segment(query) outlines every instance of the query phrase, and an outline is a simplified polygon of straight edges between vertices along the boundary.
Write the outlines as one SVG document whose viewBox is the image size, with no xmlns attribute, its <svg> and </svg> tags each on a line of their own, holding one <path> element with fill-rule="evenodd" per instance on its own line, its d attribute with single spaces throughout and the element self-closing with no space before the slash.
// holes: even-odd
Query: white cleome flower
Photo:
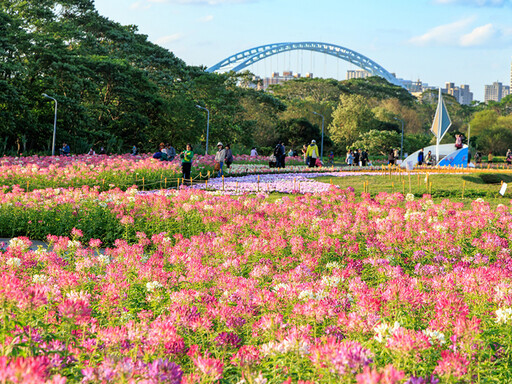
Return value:
<svg viewBox="0 0 512 384">
<path fill-rule="evenodd" d="M 153 292 L 155 290 L 159 288 L 162 288 L 163 286 L 160 282 L 156 281 L 152 281 L 154 282 L 150 282 L 146 283 L 146 287 L 149 292 Z"/>
<path fill-rule="evenodd" d="M 435 343 L 444 344 L 445 342 L 445 335 L 441 332 L 434 330 L 427 329 L 422 331 L 429 339 L 429 341 L 432 345 Z"/>
<path fill-rule="evenodd" d="M 12 257 L 8 259 L 7 258 L 6 264 L 10 266 L 19 267 L 21 264 L 21 259 L 20 259 L 16 257 Z"/>
<path fill-rule="evenodd" d="M 496 315 L 496 322 L 500 324 L 506 324 L 510 321 L 512 320 L 512 308 L 508 307 L 504 308 L 501 308 L 495 311 Z"/>
</svg>

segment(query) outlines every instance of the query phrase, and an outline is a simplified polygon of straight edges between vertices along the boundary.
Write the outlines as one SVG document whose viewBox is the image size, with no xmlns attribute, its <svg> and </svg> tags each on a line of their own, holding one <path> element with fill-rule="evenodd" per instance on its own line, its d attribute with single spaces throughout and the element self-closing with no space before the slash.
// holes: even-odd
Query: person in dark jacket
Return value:
<svg viewBox="0 0 512 384">
<path fill-rule="evenodd" d="M 361 150 L 358 149 L 354 150 L 354 164 L 355 166 L 359 166 L 360 164 L 360 151 Z"/>
<path fill-rule="evenodd" d="M 424 152 L 423 147 L 418 154 L 418 159 L 417 157 L 418 165 L 421 166 L 423 164 L 424 160 Z"/>
<path fill-rule="evenodd" d="M 225 162 L 227 169 L 229 169 L 231 164 L 232 164 L 234 159 L 229 143 L 225 148 Z"/>
<path fill-rule="evenodd" d="M 362 166 L 366 166 L 368 161 L 369 160 L 367 151 L 363 149 L 362 153 L 361 154 L 361 164 Z"/>
</svg>

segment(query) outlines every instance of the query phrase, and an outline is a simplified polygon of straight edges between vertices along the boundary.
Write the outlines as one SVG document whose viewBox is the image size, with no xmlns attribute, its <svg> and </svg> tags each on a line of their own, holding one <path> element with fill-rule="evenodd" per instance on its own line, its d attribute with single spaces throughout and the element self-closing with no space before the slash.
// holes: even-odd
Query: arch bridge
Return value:
<svg viewBox="0 0 512 384">
<path fill-rule="evenodd" d="M 223 71 L 233 71 L 237 72 L 257 62 L 274 55 L 289 51 L 298 50 L 305 50 L 317 52 L 336 57 L 340 59 L 351 63 L 368 72 L 373 75 L 382 77 L 394 85 L 404 86 L 396 77 L 374 61 L 363 55 L 357 52 L 341 46 L 319 42 L 286 42 L 284 43 L 278 43 L 263 45 L 239 52 L 221 61 L 207 69 L 208 72 Z"/>
</svg>

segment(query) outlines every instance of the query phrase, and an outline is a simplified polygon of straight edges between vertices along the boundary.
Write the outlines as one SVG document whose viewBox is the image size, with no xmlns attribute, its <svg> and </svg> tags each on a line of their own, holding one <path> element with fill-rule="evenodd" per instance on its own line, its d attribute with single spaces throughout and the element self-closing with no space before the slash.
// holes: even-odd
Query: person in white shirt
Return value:
<svg viewBox="0 0 512 384">
<path fill-rule="evenodd" d="M 223 165 L 225 160 L 226 154 L 226 152 L 222 143 L 223 142 L 218 142 L 217 146 L 218 150 L 215 156 L 215 170 L 219 172 L 218 173 L 217 177 L 219 177 L 223 176 Z"/>
<path fill-rule="evenodd" d="M 252 148 L 251 151 L 250 157 L 251 155 L 251 157 L 258 156 L 258 154 L 256 148 Z"/>
</svg>

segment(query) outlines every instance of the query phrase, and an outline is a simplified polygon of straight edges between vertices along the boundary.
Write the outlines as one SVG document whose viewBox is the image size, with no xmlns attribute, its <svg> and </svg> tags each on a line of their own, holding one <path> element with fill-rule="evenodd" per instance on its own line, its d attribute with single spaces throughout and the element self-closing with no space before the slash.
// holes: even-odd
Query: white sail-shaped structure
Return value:
<svg viewBox="0 0 512 384">
<path fill-rule="evenodd" d="M 436 136 L 436 164 L 440 162 L 439 144 L 441 140 L 451 126 L 451 122 L 446 106 L 442 97 L 441 88 L 439 88 L 439 92 L 438 103 L 433 123 L 431 129 L 432 133 Z"/>
</svg>

